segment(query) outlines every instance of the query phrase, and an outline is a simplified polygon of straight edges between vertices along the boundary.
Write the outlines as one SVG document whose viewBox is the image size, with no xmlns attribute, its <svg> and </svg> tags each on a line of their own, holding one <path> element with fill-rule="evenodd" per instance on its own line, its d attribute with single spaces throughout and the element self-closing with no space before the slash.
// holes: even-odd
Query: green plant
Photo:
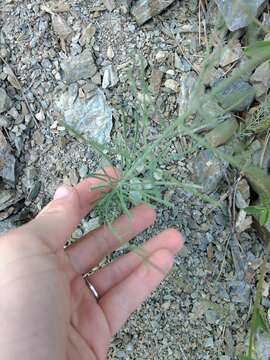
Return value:
<svg viewBox="0 0 270 360">
<path fill-rule="evenodd" d="M 269 128 L 270 126 L 270 97 L 268 94 L 264 102 L 253 112 L 248 114 L 247 118 L 242 122 L 240 127 L 239 134 L 238 136 L 242 139 L 247 139 L 255 135 L 263 132 Z"/>
<path fill-rule="evenodd" d="M 181 187 L 185 188 L 194 193 L 198 196 L 218 206 L 218 204 L 215 200 L 200 192 L 201 186 L 190 183 L 185 183 L 176 179 L 170 171 L 165 171 L 164 168 L 170 156 L 170 141 L 177 129 L 177 124 L 174 120 L 167 128 L 163 127 L 164 131 L 155 139 L 151 140 L 151 128 L 150 115 L 154 105 L 150 102 L 151 94 L 146 84 L 141 62 L 140 66 L 134 66 L 130 68 L 128 76 L 135 103 L 132 114 L 128 115 L 123 107 L 121 114 L 121 119 L 120 130 L 117 135 L 113 140 L 113 146 L 102 145 L 89 138 L 86 138 L 65 123 L 62 124 L 80 140 L 89 145 L 97 152 L 107 165 L 115 165 L 119 170 L 119 179 L 112 179 L 105 171 L 100 174 L 92 173 L 88 175 L 108 183 L 112 189 L 109 193 L 104 194 L 97 204 L 95 212 L 101 222 L 110 226 L 115 218 L 123 213 L 130 216 L 129 208 L 143 202 L 152 206 L 157 203 L 170 207 L 173 205 L 162 196 L 165 189 Z M 141 93 L 140 100 L 136 99 L 139 90 L 136 85 L 136 80 L 135 76 L 139 70 L 139 84 Z M 103 188 L 105 185 L 100 185 L 93 188 Z"/>
<path fill-rule="evenodd" d="M 261 193 L 259 198 L 260 200 L 258 204 L 256 205 L 247 207 L 245 210 L 247 213 L 248 214 L 253 215 L 257 218 L 258 218 L 260 225 L 265 225 L 268 221 L 270 217 L 270 200 L 268 196 L 264 193 Z"/>
<path fill-rule="evenodd" d="M 112 189 L 109 193 L 105 193 L 97 203 L 96 212 L 101 222 L 108 225 L 114 233 L 113 221 L 118 215 L 124 213 L 130 216 L 129 208 L 133 205 L 143 202 L 153 205 L 159 203 L 168 206 L 174 206 L 163 197 L 163 192 L 169 188 L 183 187 L 190 190 L 197 196 L 211 202 L 216 206 L 220 206 L 220 203 L 200 192 L 201 188 L 197 185 L 190 183 L 184 183 L 175 178 L 173 173 L 165 169 L 170 155 L 170 148 L 173 137 L 177 136 L 186 137 L 192 144 L 190 150 L 183 150 L 182 154 L 177 154 L 184 156 L 194 153 L 201 148 L 206 148 L 212 151 L 216 156 L 242 171 L 258 189 L 266 194 L 262 196 L 260 204 L 246 209 L 248 213 L 258 215 L 261 223 L 265 223 L 269 217 L 270 207 L 266 200 L 270 193 L 270 187 L 269 176 L 260 169 L 249 164 L 242 154 L 229 155 L 214 147 L 201 134 L 201 129 L 207 129 L 210 123 L 206 112 L 202 118 L 204 122 L 196 125 L 193 121 L 196 114 L 202 112 L 203 105 L 210 100 L 216 99 L 216 95 L 245 74 L 253 70 L 259 65 L 270 58 L 270 42 L 255 42 L 245 50 L 249 61 L 230 76 L 222 81 L 210 91 L 203 96 L 199 96 L 204 85 L 204 80 L 211 71 L 217 62 L 217 51 L 210 52 L 214 45 L 210 40 L 207 55 L 186 111 L 172 119 L 167 119 L 151 100 L 151 92 L 148 87 L 145 76 L 143 60 L 138 61 L 129 69 L 128 76 L 134 104 L 132 111 L 123 106 L 117 133 L 113 140 L 113 146 L 105 146 L 98 144 L 93 139 L 87 139 L 64 124 L 75 136 L 95 149 L 103 160 L 108 164 L 117 166 L 119 170 L 119 179 L 111 179 L 106 172 L 89 175 L 110 183 Z M 266 331 L 267 325 L 259 305 L 261 296 L 262 278 L 263 280 L 269 248 L 262 267 L 258 284 L 251 323 L 249 346 L 247 354 L 241 360 L 251 360 L 254 354 L 256 332 L 260 329 Z M 266 129 L 269 123 L 269 98 L 264 105 L 260 107 L 246 126 L 242 130 L 242 138 Z M 151 116 L 157 112 L 161 120 L 157 134 L 152 135 Z M 224 109 L 217 120 L 210 125 L 215 126 L 219 120 L 223 121 L 227 112 L 231 109 Z M 130 248 L 144 258 L 143 253 L 136 248 Z M 240 99 L 235 99 L 236 104 Z"/>
<path fill-rule="evenodd" d="M 203 97 L 198 99 L 196 95 L 203 83 L 203 79 L 213 60 L 210 54 L 205 63 L 204 68 L 195 88 L 188 110 L 178 117 L 169 121 L 159 114 L 164 123 L 168 125 L 162 127 L 158 136 L 153 140 L 149 140 L 149 133 L 151 128 L 149 116 L 153 108 L 150 92 L 147 87 L 142 66 L 140 76 L 141 92 L 140 101 L 136 101 L 136 108 L 131 115 L 132 121 L 128 121 L 127 115 L 123 113 L 122 120 L 121 132 L 114 140 L 114 146 L 110 147 L 102 146 L 91 139 L 86 139 L 80 134 L 69 128 L 76 136 L 89 144 L 110 164 L 117 163 L 121 173 L 120 177 L 110 193 L 106 193 L 97 204 L 97 213 L 101 215 L 102 222 L 110 224 L 118 213 L 128 213 L 128 208 L 141 202 L 151 203 L 156 202 L 171 206 L 168 202 L 162 198 L 162 191 L 169 187 L 185 187 L 193 190 L 199 195 L 212 202 L 211 198 L 199 192 L 200 187 L 190 183 L 183 183 L 174 178 L 171 173 L 161 170 L 161 164 L 165 165 L 172 138 L 177 134 L 188 137 L 201 146 L 209 148 L 219 157 L 242 169 L 246 167 L 235 157 L 229 156 L 214 148 L 201 136 L 196 134 L 197 129 L 190 125 L 188 120 L 198 111 L 207 100 L 212 98 L 247 71 L 253 69 L 267 58 L 270 58 L 270 47 L 261 54 L 255 54 L 247 64 L 229 78 L 224 80 L 210 92 Z M 131 89 L 135 97 L 138 91 L 134 77 L 134 67 L 129 70 L 129 78 L 131 85 Z M 90 175 L 105 180 L 108 174 Z"/>
<path fill-rule="evenodd" d="M 249 338 L 248 347 L 247 353 L 241 357 L 241 360 L 258 360 L 256 353 L 256 336 L 260 330 L 265 333 L 270 337 L 270 330 L 266 320 L 265 319 L 265 315 L 260 305 L 261 300 L 262 296 L 262 291 L 263 283 L 266 271 L 267 260 L 269 259 L 270 251 L 270 242 L 269 240 L 267 247 L 265 256 L 260 269 L 260 274 L 255 296 L 251 321 Z"/>
</svg>

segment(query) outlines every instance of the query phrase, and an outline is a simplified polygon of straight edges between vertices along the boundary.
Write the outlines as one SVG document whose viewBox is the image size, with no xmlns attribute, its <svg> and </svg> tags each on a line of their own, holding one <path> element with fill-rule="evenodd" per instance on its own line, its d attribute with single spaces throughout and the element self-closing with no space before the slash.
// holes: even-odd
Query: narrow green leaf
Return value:
<svg viewBox="0 0 270 360">
<path fill-rule="evenodd" d="M 265 211 L 267 211 L 267 217 L 266 224 L 270 218 L 270 208 L 269 208 Z"/>
<path fill-rule="evenodd" d="M 154 196 L 152 196 L 147 193 L 145 195 L 147 198 L 159 203 L 164 205 L 168 207 L 169 208 L 173 208 L 174 205 L 170 202 L 167 201 Z"/>
<path fill-rule="evenodd" d="M 270 51 L 270 41 L 266 41 L 262 40 L 264 41 L 258 41 L 254 43 L 255 44 L 251 46 L 246 48 L 245 50 L 245 54 L 249 57 L 253 57 L 266 54 Z"/>
<path fill-rule="evenodd" d="M 269 206 L 270 206 L 270 201 L 268 196 L 263 192 L 261 193 L 260 194 L 260 200 L 264 205 Z"/>
<path fill-rule="evenodd" d="M 265 225 L 267 223 L 269 215 L 269 211 L 267 209 L 263 209 L 261 212 L 259 219 L 260 226 L 261 225 Z"/>
<path fill-rule="evenodd" d="M 103 181 L 108 181 L 106 182 L 113 180 L 117 180 L 117 179 L 112 177 L 112 176 L 106 174 L 98 173 L 89 173 L 88 176 L 89 178 L 93 178 Z"/>
<path fill-rule="evenodd" d="M 107 186 L 104 184 L 96 184 L 98 185 L 94 185 L 89 188 L 92 190 L 94 190 L 103 189 Z"/>
<path fill-rule="evenodd" d="M 257 206 L 250 206 L 246 208 L 245 209 L 246 213 L 250 215 L 258 215 L 260 214 L 262 210 L 261 207 Z"/>
<path fill-rule="evenodd" d="M 257 360 L 249 356 L 245 355 L 243 356 L 241 356 L 240 360 Z"/>
<path fill-rule="evenodd" d="M 267 324 L 264 318 L 264 314 L 262 312 L 258 307 L 256 310 L 256 330 L 261 329 L 266 332 L 269 332 L 269 329 Z"/>
<path fill-rule="evenodd" d="M 124 213 L 128 216 L 129 219 L 131 219 L 131 214 L 128 208 L 127 207 L 126 203 L 124 199 L 123 194 L 120 189 L 118 192 L 117 190 L 117 195 L 120 201 L 123 212 Z"/>
</svg>

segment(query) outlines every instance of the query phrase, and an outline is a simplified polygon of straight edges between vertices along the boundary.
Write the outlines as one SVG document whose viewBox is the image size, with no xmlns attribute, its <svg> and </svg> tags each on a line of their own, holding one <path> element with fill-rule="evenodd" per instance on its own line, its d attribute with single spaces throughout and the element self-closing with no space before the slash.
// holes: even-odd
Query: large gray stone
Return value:
<svg viewBox="0 0 270 360">
<path fill-rule="evenodd" d="M 96 74 L 97 70 L 91 51 L 88 48 L 79 55 L 70 58 L 62 62 L 60 65 L 63 72 L 63 78 L 67 83 L 71 83 L 75 82 L 79 80 L 91 78 Z"/>
<path fill-rule="evenodd" d="M 4 89 L 0 88 L 0 114 L 10 109 L 11 105 L 12 105 L 11 100 Z"/>
<path fill-rule="evenodd" d="M 248 307 L 250 304 L 250 302 L 251 286 L 247 283 L 243 281 L 233 280 L 228 283 L 232 302 L 235 303 L 242 304 Z"/>
<path fill-rule="evenodd" d="M 180 70 L 182 72 L 188 72 L 192 69 L 192 65 L 189 63 L 187 61 L 184 57 L 180 57 L 176 52 L 175 54 L 175 62 L 174 64 L 176 69 Z"/>
<path fill-rule="evenodd" d="M 209 98 L 202 105 L 197 111 L 197 113 L 193 123 L 194 127 L 195 128 L 196 128 L 198 133 L 202 132 L 203 131 L 210 130 L 214 129 L 217 125 L 227 119 L 232 117 L 232 114 L 229 112 L 225 112 L 223 108 L 222 107 L 218 105 L 217 101 L 215 99 Z"/>
<path fill-rule="evenodd" d="M 159 14 L 175 1 L 176 0 L 137 0 L 132 7 L 131 12 L 131 14 L 135 17 L 136 21 L 139 25 L 143 24 L 154 16 Z"/>
<path fill-rule="evenodd" d="M 61 112 L 65 123 L 77 132 L 83 135 L 87 138 L 93 139 L 101 143 L 105 143 L 110 141 L 110 134 L 112 127 L 112 109 L 107 105 L 105 97 L 102 91 L 98 89 L 94 92 L 92 97 L 83 99 L 77 96 L 76 88 L 74 84 L 69 87 L 69 91 L 63 93 L 57 101 L 56 104 L 57 109 Z"/>
<path fill-rule="evenodd" d="M 216 147 L 224 144 L 235 135 L 238 129 L 238 123 L 237 121 L 233 116 L 217 125 L 214 129 L 209 132 L 206 136 L 207 141 L 213 146 Z"/>
<path fill-rule="evenodd" d="M 195 183 L 201 185 L 204 192 L 209 193 L 215 191 L 219 183 L 224 176 L 224 172 L 228 166 L 226 162 L 219 159 L 214 155 L 212 151 L 207 149 L 201 151 L 196 158 L 193 163 L 193 179 Z"/>
<path fill-rule="evenodd" d="M 261 102 L 265 101 L 269 87 L 270 87 L 270 66 L 269 61 L 265 61 L 267 62 L 262 63 L 255 71 L 252 76 L 251 75 L 250 81 L 255 89 L 256 95 L 256 100 L 260 101 Z"/>
<path fill-rule="evenodd" d="M 103 80 L 102 83 L 102 88 L 106 89 L 107 88 L 111 88 L 115 86 L 118 82 L 118 77 L 116 72 L 112 66 L 113 65 L 108 65 L 104 70 Z"/>
<path fill-rule="evenodd" d="M 188 108 L 188 107 L 192 99 L 193 92 L 195 88 L 196 83 L 198 79 L 198 75 L 194 72 L 192 71 L 185 74 L 181 77 L 180 87 L 179 98 L 178 96 L 179 111 L 179 115 L 183 115 Z"/>
<path fill-rule="evenodd" d="M 2 132 L 0 130 L 0 178 L 6 183 L 7 183 L 12 186 L 15 186 L 15 180 L 16 182 L 15 173 L 15 166 L 16 160 L 14 156 L 11 151 L 11 148 L 7 142 Z"/>
<path fill-rule="evenodd" d="M 15 202 L 14 199 L 14 192 L 12 191 L 0 188 L 0 212 L 4 210 L 10 206 Z"/>
<path fill-rule="evenodd" d="M 239 79 L 226 86 L 224 89 L 215 94 L 215 98 L 216 98 L 221 107 L 227 111 L 233 111 L 235 112 L 244 111 L 248 109 L 252 103 L 255 97 L 255 89 L 247 82 L 241 79 Z M 215 87 L 212 89 L 215 90 Z"/>
<path fill-rule="evenodd" d="M 226 25 L 230 31 L 234 31 L 247 26 L 252 22 L 252 16 L 257 16 L 258 12 L 261 5 L 267 1 L 265 0 L 215 0 L 218 7 L 224 18 Z"/>
<path fill-rule="evenodd" d="M 220 61 L 219 63 L 221 67 L 226 67 L 226 66 L 235 62 L 239 60 L 242 56 L 243 55 L 243 51 L 240 43 L 238 42 L 236 42 L 229 45 L 227 45 L 221 50 L 221 54 Z"/>
</svg>

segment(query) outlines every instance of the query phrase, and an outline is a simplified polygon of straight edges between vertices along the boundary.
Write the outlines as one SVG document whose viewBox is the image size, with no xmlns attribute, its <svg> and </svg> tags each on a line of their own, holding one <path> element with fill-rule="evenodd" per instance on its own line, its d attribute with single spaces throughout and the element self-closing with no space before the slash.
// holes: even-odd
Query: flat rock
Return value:
<svg viewBox="0 0 270 360">
<path fill-rule="evenodd" d="M 255 71 L 251 77 L 250 80 L 251 83 L 255 89 L 256 94 L 256 98 L 259 102 L 263 102 L 265 100 L 268 90 L 270 86 L 270 66 L 269 61 L 265 61 L 267 62 L 262 63 Z"/>
<path fill-rule="evenodd" d="M 11 100 L 4 89 L 2 88 L 0 88 L 0 113 L 2 113 L 9 110 L 10 109 L 12 104 L 11 101 Z"/>
<path fill-rule="evenodd" d="M 215 0 L 218 7 L 224 18 L 226 25 L 230 31 L 234 31 L 247 26 L 251 23 L 252 17 L 245 11 L 241 7 L 241 5 L 234 0 Z M 244 5 L 248 8 L 249 12 L 255 17 L 258 13 L 261 5 L 267 1 L 263 0 L 242 0 Z"/>
<path fill-rule="evenodd" d="M 270 141 L 268 141 L 268 143 L 266 147 L 267 148 L 263 148 L 262 151 L 264 151 L 264 155 L 262 161 L 263 159 L 261 166 L 262 168 L 266 170 L 269 175 L 270 171 Z M 260 159 L 261 161 L 261 158 Z"/>
<path fill-rule="evenodd" d="M 98 72 L 91 78 L 93 79 L 91 79 L 94 84 L 97 85 L 101 85 L 102 81 L 101 83 L 101 76 L 99 72 Z"/>
<path fill-rule="evenodd" d="M 238 129 L 238 124 L 237 120 L 233 117 L 229 118 L 231 119 L 227 119 L 221 123 L 217 125 L 214 129 L 209 132 L 206 136 L 207 141 L 213 146 L 216 147 L 224 144 L 235 134 Z"/>
<path fill-rule="evenodd" d="M 102 88 L 106 89 L 107 88 L 111 88 L 115 86 L 118 82 L 119 80 L 117 74 L 112 65 L 108 65 L 104 70 L 104 73 L 102 83 Z"/>
<path fill-rule="evenodd" d="M 15 186 L 16 179 L 15 176 L 15 166 L 16 160 L 14 156 L 11 151 L 11 147 L 9 145 L 2 132 L 0 130 L 0 178 L 6 183 L 12 186 Z"/>
<path fill-rule="evenodd" d="M 265 12 L 264 12 L 262 17 L 263 17 L 262 23 L 264 27 L 268 29 L 269 31 L 270 29 L 270 14 L 269 14 Z"/>
<path fill-rule="evenodd" d="M 250 304 L 250 300 L 251 286 L 245 282 L 237 280 L 234 280 L 229 282 L 229 287 L 231 299 L 233 303 L 237 303 L 242 304 L 248 307 Z"/>
<path fill-rule="evenodd" d="M 195 183 L 201 185 L 203 191 L 207 193 L 211 193 L 215 191 L 219 183 L 223 177 L 224 172 L 228 166 L 226 162 L 219 159 L 214 155 L 212 151 L 207 149 L 201 151 L 196 158 L 193 163 L 193 179 Z"/>
<path fill-rule="evenodd" d="M 241 233 L 245 231 L 251 227 L 252 222 L 252 218 L 251 216 L 247 216 L 247 213 L 242 209 L 241 208 L 238 214 L 236 219 L 235 226 L 236 232 L 240 234 Z"/>
<path fill-rule="evenodd" d="M 65 123 L 73 129 L 87 138 L 96 140 L 101 143 L 110 142 L 110 134 L 112 127 L 112 109 L 107 105 L 105 97 L 102 91 L 98 89 L 96 90 L 91 98 L 85 99 L 78 97 L 76 91 L 76 87 L 70 85 L 69 91 L 63 93 L 57 101 L 56 104 L 57 109 L 61 112 Z"/>
<path fill-rule="evenodd" d="M 65 40 L 71 35 L 72 31 L 73 30 L 69 27 L 64 19 L 64 18 L 57 14 L 53 14 L 52 17 L 52 26 L 55 33 L 60 39 Z"/>
<path fill-rule="evenodd" d="M 238 112 L 248 110 L 253 101 L 255 97 L 255 89 L 246 81 L 239 79 L 228 85 L 222 90 L 217 93 L 215 97 L 222 108 L 229 111 L 233 111 Z"/>
<path fill-rule="evenodd" d="M 240 59 L 243 53 L 242 48 L 241 50 L 241 45 L 239 42 L 234 46 L 232 47 L 228 45 L 226 45 L 222 51 L 221 57 L 220 59 L 220 63 L 219 63 L 221 67 L 224 67 Z"/>
<path fill-rule="evenodd" d="M 208 88 L 209 86 L 211 87 L 215 85 L 217 81 L 218 81 L 225 77 L 226 75 L 226 74 L 223 68 L 219 67 L 216 69 L 214 66 L 213 69 L 212 69 L 205 74 L 205 78 L 203 80 L 204 86 L 205 84 Z"/>
<path fill-rule="evenodd" d="M 154 16 L 158 15 L 160 13 L 164 10 L 175 1 L 173 0 L 136 0 L 134 4 L 131 9 L 131 14 L 135 17 L 136 21 L 139 25 L 143 24 Z"/>
<path fill-rule="evenodd" d="M 150 88 L 154 93 L 158 93 L 160 89 L 161 84 L 163 76 L 164 75 L 163 72 L 157 69 L 153 68 L 151 73 L 150 82 Z"/>
<path fill-rule="evenodd" d="M 9 190 L 4 189 L 0 189 L 0 211 L 2 211 L 9 207 L 9 206 L 13 204 L 14 200 L 14 192 L 13 192 Z"/>
<path fill-rule="evenodd" d="M 249 205 L 250 201 L 250 188 L 248 183 L 246 179 L 243 178 L 237 183 L 235 200 L 236 202 L 236 206 L 240 209 L 244 209 Z"/>
<path fill-rule="evenodd" d="M 92 82 L 87 82 L 86 84 L 82 86 L 79 90 L 79 97 L 83 98 L 88 99 L 94 96 L 97 88 L 96 84 L 95 84 Z"/>
<path fill-rule="evenodd" d="M 82 34 L 79 40 L 80 45 L 83 46 L 88 45 L 90 43 L 94 36 L 96 32 L 96 27 L 92 24 L 90 23 L 82 32 Z"/>
<path fill-rule="evenodd" d="M 63 74 L 63 78 L 67 83 L 71 83 L 75 82 L 79 80 L 91 78 L 96 74 L 97 70 L 91 51 L 88 48 L 79 55 L 70 58 L 64 61 L 60 64 Z"/>
<path fill-rule="evenodd" d="M 82 222 L 83 234 L 85 234 L 99 227 L 100 223 L 100 221 L 99 217 L 95 217 L 88 220 L 83 219 Z"/>
<path fill-rule="evenodd" d="M 206 311 L 205 315 L 206 321 L 209 324 L 213 324 L 211 325 L 217 324 L 219 320 L 219 316 L 218 315 L 214 310 L 210 309 Z"/>
<path fill-rule="evenodd" d="M 194 120 L 194 125 L 198 130 L 199 128 L 198 132 L 200 132 L 214 129 L 218 124 L 228 118 L 229 118 L 233 117 L 231 113 L 225 113 L 224 109 L 220 106 L 218 104 L 216 100 L 211 98 L 206 100 L 198 110 L 196 116 Z"/>
<path fill-rule="evenodd" d="M 85 179 L 87 177 L 88 171 L 88 166 L 86 164 L 82 164 L 80 168 L 79 169 L 79 175 L 81 179 Z"/>
<path fill-rule="evenodd" d="M 106 54 L 109 60 L 112 60 L 113 59 L 115 54 L 114 53 L 112 46 L 110 45 L 107 50 Z"/>
<path fill-rule="evenodd" d="M 178 99 L 179 109 L 179 115 L 183 114 L 187 109 L 190 103 L 192 97 L 192 93 L 195 87 L 198 77 L 196 73 L 192 71 L 191 72 L 184 74 L 183 75 L 181 79 L 180 86 L 180 90 Z"/>
<path fill-rule="evenodd" d="M 172 79 L 167 79 L 164 84 L 165 87 L 173 91 L 174 92 L 178 92 L 179 90 L 179 86 L 178 82 Z"/>
<path fill-rule="evenodd" d="M 168 51 L 167 51 L 160 50 L 156 53 L 155 58 L 158 63 L 164 63 L 166 60 L 169 54 Z"/>
<path fill-rule="evenodd" d="M 182 72 L 187 72 L 191 70 L 192 68 L 191 64 L 184 58 L 179 56 L 176 52 L 175 55 L 175 64 L 174 64 L 176 69 L 180 70 Z"/>
</svg>

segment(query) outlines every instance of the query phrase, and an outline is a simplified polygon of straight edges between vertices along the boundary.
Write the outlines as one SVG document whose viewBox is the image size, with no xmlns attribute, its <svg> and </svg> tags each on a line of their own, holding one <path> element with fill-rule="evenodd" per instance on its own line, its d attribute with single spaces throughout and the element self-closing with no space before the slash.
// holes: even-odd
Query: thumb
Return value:
<svg viewBox="0 0 270 360">
<path fill-rule="evenodd" d="M 28 223 L 25 227 L 36 236 L 50 245 L 50 247 L 56 250 L 64 246 L 64 245 L 78 225 L 81 219 L 80 202 L 79 195 L 75 188 L 66 186 L 60 186 L 57 190 L 52 201 L 39 213 L 35 219 Z"/>
</svg>

